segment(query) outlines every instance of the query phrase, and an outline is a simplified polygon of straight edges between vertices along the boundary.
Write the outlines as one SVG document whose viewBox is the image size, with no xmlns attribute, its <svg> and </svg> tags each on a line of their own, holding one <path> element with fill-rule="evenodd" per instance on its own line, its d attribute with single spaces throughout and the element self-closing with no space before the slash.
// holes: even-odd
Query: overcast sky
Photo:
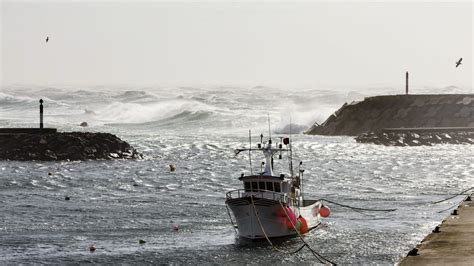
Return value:
<svg viewBox="0 0 474 266">
<path fill-rule="evenodd" d="M 417 85 L 472 87 L 473 67 L 473 3 L 469 1 L 454 3 L 426 2 L 302 2 L 297 4 L 288 2 L 150 2 L 135 3 L 130 1 L 112 2 L 38 2 L 17 2 L 1 0 L 1 85 L 17 84 L 54 85 L 60 84 L 79 85 L 117 85 L 124 84 L 170 86 L 202 86 L 225 85 L 249 86 L 262 85 L 285 87 L 304 86 L 308 87 L 355 86 L 399 86 L 404 84 L 405 71 L 410 71 L 412 82 Z M 463 57 L 463 64 L 459 69 L 454 67 L 459 57 Z M 46 45 L 46 35 L 51 39 Z"/>
</svg>

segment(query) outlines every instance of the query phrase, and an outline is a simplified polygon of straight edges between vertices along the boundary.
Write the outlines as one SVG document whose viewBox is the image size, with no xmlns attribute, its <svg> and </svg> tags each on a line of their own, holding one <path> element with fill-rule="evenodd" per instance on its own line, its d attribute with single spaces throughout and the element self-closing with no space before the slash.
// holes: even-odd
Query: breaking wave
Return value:
<svg viewBox="0 0 474 266">
<path fill-rule="evenodd" d="M 111 123 L 118 124 L 122 123 L 127 124 L 144 124 L 159 121 L 165 122 L 168 121 L 188 121 L 205 119 L 218 110 L 218 108 L 195 101 L 191 101 L 178 99 L 176 100 L 168 100 L 146 104 L 132 103 L 114 102 L 101 109 L 96 111 L 98 119 Z"/>
</svg>

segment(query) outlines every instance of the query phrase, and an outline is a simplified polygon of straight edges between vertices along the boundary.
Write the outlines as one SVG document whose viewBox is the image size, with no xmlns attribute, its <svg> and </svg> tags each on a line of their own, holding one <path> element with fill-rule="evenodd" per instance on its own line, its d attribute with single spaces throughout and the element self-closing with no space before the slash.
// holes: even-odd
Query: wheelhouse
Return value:
<svg viewBox="0 0 474 266">
<path fill-rule="evenodd" d="M 273 176 L 267 176 L 254 175 L 250 176 L 244 176 L 239 178 L 243 183 L 245 193 L 246 192 L 267 192 L 286 193 L 288 192 L 289 186 L 288 181 L 284 180 L 284 176 L 279 177 Z"/>
</svg>

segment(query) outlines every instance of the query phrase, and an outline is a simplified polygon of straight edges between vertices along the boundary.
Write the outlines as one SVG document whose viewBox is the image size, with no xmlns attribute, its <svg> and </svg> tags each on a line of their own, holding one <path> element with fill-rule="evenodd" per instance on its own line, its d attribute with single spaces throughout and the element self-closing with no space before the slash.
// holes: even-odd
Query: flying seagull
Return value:
<svg viewBox="0 0 474 266">
<path fill-rule="evenodd" d="M 462 58 L 460 58 L 456 63 L 456 68 L 460 65 L 461 65 Z"/>
<path fill-rule="evenodd" d="M 47 44 L 49 40 L 49 36 L 47 36 L 46 41 Z"/>
</svg>

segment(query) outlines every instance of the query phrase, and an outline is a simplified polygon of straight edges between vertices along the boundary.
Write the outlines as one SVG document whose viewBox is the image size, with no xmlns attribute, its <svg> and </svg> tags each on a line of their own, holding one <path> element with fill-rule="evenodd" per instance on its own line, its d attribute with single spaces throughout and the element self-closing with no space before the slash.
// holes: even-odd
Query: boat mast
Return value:
<svg viewBox="0 0 474 266">
<path fill-rule="evenodd" d="M 249 158 L 250 172 L 252 176 L 253 174 L 252 166 L 251 151 L 252 148 L 251 143 L 251 130 L 249 130 Z"/>
<path fill-rule="evenodd" d="M 291 117 L 290 115 L 290 119 L 289 136 L 289 150 L 290 148 L 289 156 L 290 160 L 289 165 L 290 174 L 292 178 L 294 177 L 293 168 L 293 163 L 292 158 L 293 160 L 292 153 L 292 142 L 291 138 L 292 124 Z"/>
<path fill-rule="evenodd" d="M 268 123 L 269 138 L 269 144 L 271 147 L 271 135 L 270 124 L 270 120 L 269 113 L 267 113 Z"/>
</svg>

